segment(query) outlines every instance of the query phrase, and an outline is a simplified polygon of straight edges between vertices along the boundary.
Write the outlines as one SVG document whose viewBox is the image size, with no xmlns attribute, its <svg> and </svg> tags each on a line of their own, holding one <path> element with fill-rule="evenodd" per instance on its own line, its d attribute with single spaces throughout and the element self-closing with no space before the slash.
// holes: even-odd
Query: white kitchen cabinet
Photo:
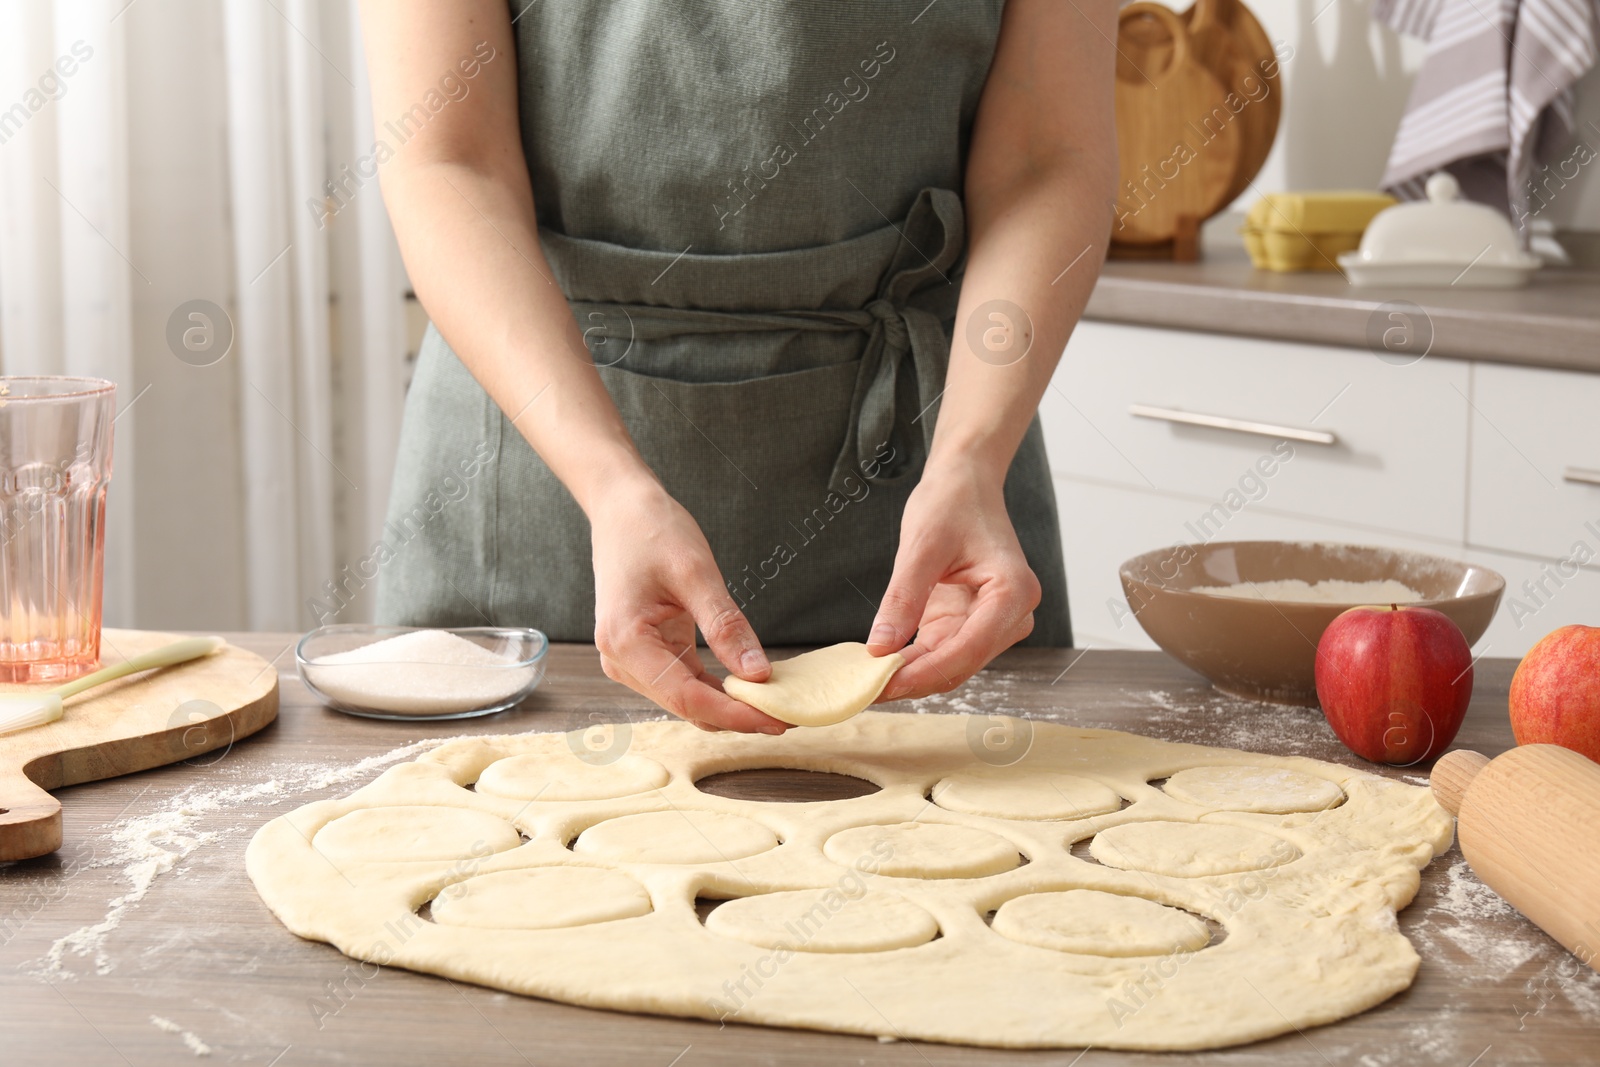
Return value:
<svg viewBox="0 0 1600 1067">
<path fill-rule="evenodd" d="M 1390 531 L 1396 534 L 1463 542 L 1467 475 L 1468 365 L 1462 361 L 1426 360 L 1400 367 L 1362 350 L 1092 322 L 1079 325 L 1041 406 L 1052 467 L 1056 473 L 1220 500 L 1280 440 L 1272 435 L 1188 425 L 1130 414 L 1133 405 L 1246 420 L 1290 430 L 1336 434 L 1335 444 L 1292 442 L 1292 459 L 1271 481 L 1273 508 Z"/>
<path fill-rule="evenodd" d="M 1518 656 L 1556 626 L 1577 622 L 1600 625 L 1600 488 L 1566 480 L 1567 468 L 1600 470 L 1600 376 L 1430 358 L 1405 366 L 1386 363 L 1365 350 L 1269 341 L 1087 321 L 1079 326 L 1040 408 L 1059 504 L 1075 638 L 1078 646 L 1153 648 L 1127 609 L 1116 570 L 1130 556 L 1168 544 L 1251 539 L 1326 540 L 1401 548 L 1480 563 L 1502 573 L 1509 586 L 1494 623 L 1475 648 L 1477 655 Z M 1338 434 L 1338 446 L 1294 442 L 1291 457 L 1256 467 L 1278 444 L 1272 437 L 1167 423 L 1129 415 L 1129 404 L 1144 404 Z M 1562 563 L 1580 539 L 1594 549 L 1594 567 L 1580 570 Z"/>
<path fill-rule="evenodd" d="M 1571 624 L 1600 625 L 1600 569 L 1562 566 L 1560 561 L 1470 548 L 1460 558 L 1494 569 L 1507 580 L 1507 589 L 1492 624 L 1473 653 L 1491 656 L 1522 656 L 1532 644 L 1557 627 Z"/>
<path fill-rule="evenodd" d="M 1468 542 L 1474 546 L 1559 558 L 1568 557 L 1600 559 L 1600 376 L 1542 369 L 1480 364 L 1473 366 L 1474 410 L 1471 428 Z"/>
</svg>

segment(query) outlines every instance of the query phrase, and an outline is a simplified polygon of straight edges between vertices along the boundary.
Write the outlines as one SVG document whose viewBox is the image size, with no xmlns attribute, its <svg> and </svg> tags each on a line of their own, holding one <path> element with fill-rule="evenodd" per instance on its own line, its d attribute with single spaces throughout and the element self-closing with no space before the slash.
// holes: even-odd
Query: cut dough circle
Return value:
<svg viewBox="0 0 1600 1067">
<path fill-rule="evenodd" d="M 1182 801 L 1211 809 L 1277 814 L 1321 811 L 1333 807 L 1344 799 L 1343 789 L 1327 779 L 1285 768 L 1234 765 L 1197 767 L 1182 770 L 1169 777 L 1163 788 L 1167 794 Z"/>
<path fill-rule="evenodd" d="M 622 873 L 598 868 L 566 866 L 511 870 L 481 875 L 447 886 L 431 903 L 432 920 L 443 925 L 496 929 L 545 929 L 573 927 L 649 914 L 653 908 L 648 893 L 636 880 Z"/>
<path fill-rule="evenodd" d="M 704 923 L 709 931 L 766 948 L 811 952 L 874 952 L 916 946 L 934 939 L 939 925 L 930 913 L 895 892 L 862 892 L 858 882 L 853 887 L 788 891 L 731 900 L 714 908 Z"/>
<path fill-rule="evenodd" d="M 563 801 L 583 801 L 619 798 L 661 788 L 670 780 L 670 774 L 661 764 L 645 757 L 629 754 L 612 763 L 592 763 L 575 755 L 566 760 L 532 755 L 514 756 L 491 763 L 478 778 L 475 788 L 480 793 L 514 800 Z"/>
<path fill-rule="evenodd" d="M 328 822 L 312 838 L 313 847 L 337 865 L 378 862 L 455 860 L 479 857 L 519 846 L 522 839 L 512 824 L 495 815 L 464 808 L 401 805 L 379 808 L 360 809 Z"/>
<path fill-rule="evenodd" d="M 1119 793 L 1093 780 L 1062 774 L 1009 773 L 1005 771 L 964 773 L 942 779 L 931 791 L 933 802 L 948 810 L 1003 819 L 1040 820 L 1079 819 L 1119 810 L 1123 801 Z"/>
<path fill-rule="evenodd" d="M 1181 877 L 1200 877 L 1264 869 L 1281 865 L 1299 857 L 1301 852 L 1286 840 L 1272 835 L 1234 826 L 1161 821 L 1128 823 L 1101 830 L 1090 843 L 1090 856 L 1108 867 Z"/>
<path fill-rule="evenodd" d="M 995 834 L 965 826 L 917 821 L 856 827 L 839 832 L 824 842 L 825 857 L 843 866 L 876 861 L 876 874 L 892 877 L 939 879 L 985 877 L 1016 868 L 1022 859 L 1015 845 Z"/>
<path fill-rule="evenodd" d="M 1210 927 L 1189 913 L 1144 898 L 1084 889 L 1066 891 L 1031 894 L 1006 901 L 993 918 L 992 929 L 1012 941 L 1057 951 L 1111 957 L 1126 957 L 1197 951 L 1210 942 Z"/>
<path fill-rule="evenodd" d="M 738 815 L 689 809 L 631 814 L 602 822 L 582 832 L 573 844 L 573 853 L 626 863 L 703 864 L 737 860 L 770 850 L 779 843 L 774 831 L 754 820 Z"/>
<path fill-rule="evenodd" d="M 882 692 L 889 679 L 906 661 L 897 653 L 881 657 L 873 657 L 862 642 L 841 643 L 773 663 L 769 681 L 756 684 L 731 675 L 723 681 L 726 694 L 782 721 L 796 726 L 825 726 L 839 723 L 865 710 Z"/>
</svg>

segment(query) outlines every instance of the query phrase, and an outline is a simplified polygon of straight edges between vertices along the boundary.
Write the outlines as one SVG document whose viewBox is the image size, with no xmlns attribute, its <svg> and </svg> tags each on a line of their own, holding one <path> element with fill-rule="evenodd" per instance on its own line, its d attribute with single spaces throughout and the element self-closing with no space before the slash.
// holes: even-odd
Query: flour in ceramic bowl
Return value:
<svg viewBox="0 0 1600 1067">
<path fill-rule="evenodd" d="M 1230 585 L 1197 586 L 1188 591 L 1217 596 L 1296 602 L 1358 605 L 1412 603 L 1424 599 L 1420 592 L 1395 579 L 1354 582 L 1344 580 L 1324 579 L 1311 584 L 1298 578 L 1267 581 L 1234 583 Z"/>
<path fill-rule="evenodd" d="M 409 632 L 345 651 L 320 656 L 302 665 L 306 682 L 326 696 L 351 707 L 402 715 L 432 716 L 467 712 L 507 702 L 535 682 L 536 669 L 448 631 L 434 629 Z"/>
</svg>

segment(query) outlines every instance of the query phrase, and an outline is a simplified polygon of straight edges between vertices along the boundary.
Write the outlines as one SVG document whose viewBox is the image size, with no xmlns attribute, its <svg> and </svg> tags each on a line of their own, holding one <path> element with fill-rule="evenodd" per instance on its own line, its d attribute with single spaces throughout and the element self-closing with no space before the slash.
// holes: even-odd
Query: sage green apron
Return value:
<svg viewBox="0 0 1600 1067">
<path fill-rule="evenodd" d="M 965 222 L 959 195 L 971 122 L 994 49 L 1003 0 L 851 4 L 822 0 L 615 0 L 576 4 L 514 0 L 523 147 L 531 170 L 543 250 L 573 310 L 601 376 L 646 462 L 703 529 L 730 590 L 764 643 L 775 645 L 864 640 L 891 574 L 904 505 L 921 472 L 939 409 L 964 254 Z M 594 588 L 587 521 L 572 498 L 430 326 L 409 389 L 378 581 L 378 620 L 396 625 L 533 625 L 557 640 L 592 640 Z M 1005 480 L 1004 497 L 1028 560 L 1044 587 L 1031 644 L 1071 644 L 1055 499 L 1036 416 Z"/>
</svg>

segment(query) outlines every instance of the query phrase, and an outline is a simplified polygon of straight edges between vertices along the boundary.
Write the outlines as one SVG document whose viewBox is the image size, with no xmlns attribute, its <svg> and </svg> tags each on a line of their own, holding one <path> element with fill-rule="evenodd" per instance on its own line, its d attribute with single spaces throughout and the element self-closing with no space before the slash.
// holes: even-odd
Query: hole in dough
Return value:
<svg viewBox="0 0 1600 1067">
<path fill-rule="evenodd" d="M 1062 820 L 1079 819 L 1120 810 L 1124 799 L 1112 789 L 1092 780 L 1070 775 L 1034 772 L 972 771 L 950 776 L 936 783 L 928 797 L 946 810 L 998 818 L 1028 820 Z"/>
<path fill-rule="evenodd" d="M 722 684 L 727 695 L 752 706 L 781 721 L 799 726 L 825 726 L 839 723 L 861 712 L 879 696 L 890 678 L 906 660 L 897 653 L 881 657 L 873 657 L 862 642 L 841 643 L 773 663 L 769 681 L 757 684 L 730 675 Z"/>
<path fill-rule="evenodd" d="M 771 829 L 744 816 L 688 809 L 675 810 L 628 815 L 604 821 L 582 832 L 571 845 L 573 853 L 627 863 L 694 864 L 734 861 L 775 848 L 780 841 Z"/>
<path fill-rule="evenodd" d="M 1091 846 L 1093 839 L 1093 835 L 1072 842 L 1069 848 L 1070 855 L 1085 862 L 1097 865 L 1103 865 L 1091 854 Z"/>
<path fill-rule="evenodd" d="M 793 768 L 772 767 L 737 770 L 710 775 L 697 781 L 695 787 L 707 794 L 744 801 L 797 803 L 844 800 L 872 794 L 881 790 L 875 783 L 850 775 Z"/>
<path fill-rule="evenodd" d="M 1179 771 L 1166 780 L 1164 791 L 1175 799 L 1210 809 L 1277 814 L 1322 811 L 1344 802 L 1345 795 L 1341 787 L 1326 779 L 1290 769 L 1255 766 L 1202 766 Z"/>
<path fill-rule="evenodd" d="M 991 925 L 995 932 L 1013 941 L 1055 951 L 1111 957 L 1143 956 L 1196 951 L 1207 946 L 1213 938 L 1208 923 L 1193 914 L 1140 897 L 1085 889 L 1031 894 L 1009 900 L 999 908 Z"/>
<path fill-rule="evenodd" d="M 729 900 L 712 910 L 704 922 L 709 932 L 767 948 L 783 948 L 816 953 L 873 952 L 912 947 L 928 942 L 938 935 L 937 921 L 924 909 L 892 891 L 861 891 L 859 882 L 854 887 L 787 891 Z"/>
<path fill-rule="evenodd" d="M 1023 860 L 1016 846 L 998 835 L 965 826 L 917 821 L 856 827 L 839 832 L 828 839 L 823 850 L 828 859 L 845 867 L 860 864 L 882 876 L 915 878 L 971 878 L 988 876 L 1016 868 Z"/>
<path fill-rule="evenodd" d="M 658 789 L 667 784 L 670 775 L 660 763 L 642 756 L 625 755 L 611 763 L 595 762 L 575 755 L 553 759 L 546 755 L 527 754 L 505 758 L 489 765 L 479 776 L 475 786 L 479 793 L 515 800 L 578 801 L 613 799 Z"/>
<path fill-rule="evenodd" d="M 581 926 L 650 914 L 652 907 L 648 893 L 637 881 L 620 872 L 577 866 L 510 870 L 477 876 L 445 887 L 430 903 L 432 920 L 440 925 L 497 929 L 544 929 Z"/>
<path fill-rule="evenodd" d="M 519 846 L 522 838 L 512 824 L 497 816 L 469 809 L 431 806 L 394 806 L 381 808 L 359 809 L 329 822 L 314 835 L 311 845 L 337 865 L 352 863 L 448 860 L 477 858 Z"/>
<path fill-rule="evenodd" d="M 1090 845 L 1090 854 L 1105 866 L 1180 877 L 1199 877 L 1270 868 L 1292 861 L 1302 855 L 1298 849 L 1283 838 L 1235 826 L 1160 821 L 1131 823 L 1111 827 L 1096 834 Z"/>
</svg>

